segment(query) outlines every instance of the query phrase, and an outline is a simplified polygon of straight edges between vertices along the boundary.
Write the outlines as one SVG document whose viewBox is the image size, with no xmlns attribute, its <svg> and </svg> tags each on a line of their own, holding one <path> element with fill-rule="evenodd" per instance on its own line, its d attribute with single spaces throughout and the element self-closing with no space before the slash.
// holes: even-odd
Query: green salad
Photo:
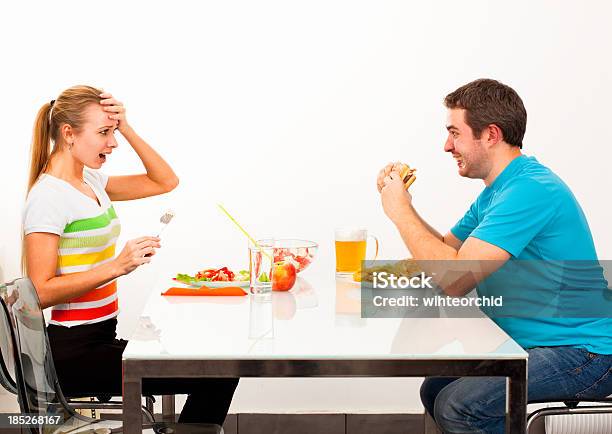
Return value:
<svg viewBox="0 0 612 434">
<path fill-rule="evenodd" d="M 189 284 L 206 281 L 215 282 L 227 281 L 228 282 L 236 281 L 240 282 L 249 281 L 250 278 L 248 270 L 241 270 L 237 272 L 234 272 L 225 267 L 217 269 L 213 268 L 203 270 L 198 272 L 193 276 L 191 275 L 178 273 L 174 279 L 174 280 Z"/>
</svg>

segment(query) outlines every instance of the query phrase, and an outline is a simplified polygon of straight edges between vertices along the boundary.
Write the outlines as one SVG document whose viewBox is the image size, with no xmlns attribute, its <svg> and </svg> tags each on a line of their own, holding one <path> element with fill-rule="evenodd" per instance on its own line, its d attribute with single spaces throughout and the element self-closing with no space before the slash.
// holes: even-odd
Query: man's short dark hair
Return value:
<svg viewBox="0 0 612 434">
<path fill-rule="evenodd" d="M 523 102 L 514 89 L 493 79 L 479 79 L 462 86 L 446 96 L 444 100 L 445 106 L 450 109 L 465 109 L 465 121 L 472 130 L 474 137 L 479 137 L 486 127 L 491 124 L 497 125 L 502 130 L 504 142 L 522 149 L 522 142 L 526 128 L 527 114 Z"/>
</svg>

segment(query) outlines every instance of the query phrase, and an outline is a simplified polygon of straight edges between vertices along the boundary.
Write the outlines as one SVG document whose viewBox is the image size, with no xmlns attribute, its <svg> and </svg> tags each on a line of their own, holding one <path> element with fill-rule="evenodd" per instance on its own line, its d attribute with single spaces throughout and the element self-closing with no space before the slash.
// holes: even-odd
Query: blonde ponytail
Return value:
<svg viewBox="0 0 612 434">
<path fill-rule="evenodd" d="M 51 151 L 50 113 L 53 106 L 53 101 L 42 106 L 38 112 L 34 125 L 31 149 L 31 160 L 27 191 L 29 192 L 34 184 L 47 167 Z"/>
</svg>

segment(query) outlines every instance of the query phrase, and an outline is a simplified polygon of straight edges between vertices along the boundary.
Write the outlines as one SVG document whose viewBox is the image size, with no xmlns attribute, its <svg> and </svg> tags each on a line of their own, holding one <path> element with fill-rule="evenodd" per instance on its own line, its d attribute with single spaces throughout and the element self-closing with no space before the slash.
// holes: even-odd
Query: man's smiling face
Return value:
<svg viewBox="0 0 612 434">
<path fill-rule="evenodd" d="M 465 121 L 465 109 L 448 109 L 446 127 L 448 131 L 448 136 L 444 146 L 444 150 L 451 153 L 457 162 L 459 175 L 465 177 L 479 179 L 484 179 L 491 170 L 491 164 L 486 148 L 483 143 L 482 136 L 486 135 L 486 129 L 480 137 L 474 137 L 471 127 Z"/>
</svg>

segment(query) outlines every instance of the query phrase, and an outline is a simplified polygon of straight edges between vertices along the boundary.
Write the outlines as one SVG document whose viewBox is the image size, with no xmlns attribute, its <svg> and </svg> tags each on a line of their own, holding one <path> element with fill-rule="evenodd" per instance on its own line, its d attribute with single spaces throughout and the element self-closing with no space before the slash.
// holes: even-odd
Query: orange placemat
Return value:
<svg viewBox="0 0 612 434">
<path fill-rule="evenodd" d="M 243 296 L 248 294 L 241 288 L 237 287 L 209 288 L 204 286 L 200 288 L 172 287 L 161 293 L 162 296 Z"/>
</svg>

